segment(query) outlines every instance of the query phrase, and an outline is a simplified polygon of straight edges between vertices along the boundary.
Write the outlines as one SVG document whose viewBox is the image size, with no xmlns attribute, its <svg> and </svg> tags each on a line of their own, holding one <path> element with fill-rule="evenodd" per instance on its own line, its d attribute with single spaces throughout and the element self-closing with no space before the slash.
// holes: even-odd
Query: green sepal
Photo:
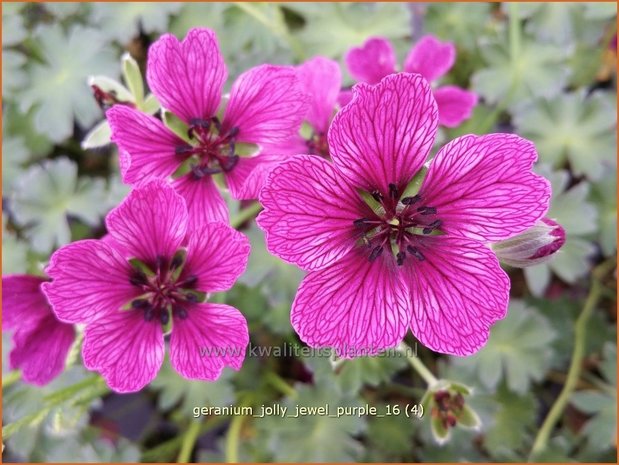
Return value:
<svg viewBox="0 0 619 465">
<path fill-rule="evenodd" d="M 171 265 L 171 272 L 172 270 L 171 278 L 174 282 L 177 280 L 182 272 L 186 262 L 187 255 L 187 251 L 184 247 L 176 251 L 172 258 Z"/>
<path fill-rule="evenodd" d="M 192 302 L 198 303 L 202 303 L 206 301 L 208 296 L 209 295 L 205 292 L 194 290 L 188 290 L 184 289 L 183 291 L 182 289 L 182 294 L 186 297 L 190 295 L 196 296 L 194 301 L 192 298 Z"/>
<path fill-rule="evenodd" d="M 429 169 L 424 165 L 415 175 L 406 187 L 401 197 L 401 198 L 408 197 L 412 197 L 418 193 L 425 178 Z"/>
<path fill-rule="evenodd" d="M 128 52 L 122 55 L 122 71 L 124 79 L 130 91 L 134 98 L 135 103 L 139 106 L 141 105 L 144 99 L 144 91 L 143 78 L 138 64 Z"/>
<path fill-rule="evenodd" d="M 480 418 L 475 411 L 471 409 L 468 405 L 464 405 L 461 411 L 456 415 L 457 425 L 467 429 L 480 430 L 482 423 Z"/>
<path fill-rule="evenodd" d="M 91 76 L 88 81 L 90 86 L 95 86 L 105 92 L 114 95 L 117 101 L 126 102 L 134 102 L 134 98 L 131 92 L 119 82 L 108 77 L 99 75 L 97 76 Z"/>
<path fill-rule="evenodd" d="M 168 335 L 172 332 L 173 326 L 173 318 L 172 309 L 169 305 L 166 309 L 166 311 L 168 314 L 168 320 L 166 324 L 162 324 L 162 329 L 164 336 Z"/>
<path fill-rule="evenodd" d="M 128 261 L 132 268 L 137 271 L 144 273 L 147 277 L 151 277 L 155 276 L 155 273 L 147 264 L 136 258 L 132 258 L 128 260 Z"/>
<path fill-rule="evenodd" d="M 432 435 L 436 442 L 441 445 L 446 443 L 449 439 L 450 433 L 449 429 L 444 427 L 443 423 L 440 417 L 436 416 L 431 418 L 431 429 Z"/>
<path fill-rule="evenodd" d="M 303 122 L 303 123 L 300 129 L 300 134 L 303 139 L 308 140 L 313 136 L 314 130 L 312 126 L 307 122 Z"/>
<path fill-rule="evenodd" d="M 111 143 L 111 129 L 107 121 L 108 120 L 103 120 L 91 129 L 84 138 L 81 144 L 82 149 L 86 150 L 105 146 Z"/>
<path fill-rule="evenodd" d="M 472 390 L 471 388 L 463 384 L 455 382 L 450 382 L 449 388 L 450 390 L 461 394 L 466 396 L 471 394 Z"/>
<path fill-rule="evenodd" d="M 139 109 L 145 113 L 150 114 L 155 114 L 159 110 L 161 105 L 155 95 L 151 93 L 141 103 L 137 105 Z"/>
<path fill-rule="evenodd" d="M 249 143 L 234 143 L 234 151 L 236 155 L 243 157 L 248 157 L 256 155 L 259 151 L 259 146 L 255 144 Z"/>
<path fill-rule="evenodd" d="M 192 146 L 192 141 L 188 134 L 188 127 L 185 122 L 184 122 L 170 111 L 164 109 L 162 112 L 162 118 L 165 125 L 170 130 L 180 138 Z"/>
</svg>

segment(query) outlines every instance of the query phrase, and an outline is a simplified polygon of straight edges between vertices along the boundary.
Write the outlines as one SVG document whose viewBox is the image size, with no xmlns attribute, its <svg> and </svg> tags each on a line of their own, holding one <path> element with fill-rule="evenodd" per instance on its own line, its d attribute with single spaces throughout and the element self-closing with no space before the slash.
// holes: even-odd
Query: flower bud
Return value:
<svg viewBox="0 0 619 465">
<path fill-rule="evenodd" d="M 565 231 L 562 226 L 549 218 L 544 218 L 539 221 L 531 228 L 509 239 L 492 244 L 492 248 L 502 263 L 519 268 L 527 267 L 539 264 L 548 261 L 565 244 Z"/>
</svg>

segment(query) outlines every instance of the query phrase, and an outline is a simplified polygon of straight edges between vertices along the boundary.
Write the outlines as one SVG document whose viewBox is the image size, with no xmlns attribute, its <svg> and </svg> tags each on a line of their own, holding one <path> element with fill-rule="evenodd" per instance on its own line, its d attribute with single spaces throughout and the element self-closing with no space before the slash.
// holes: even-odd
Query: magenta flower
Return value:
<svg viewBox="0 0 619 465">
<path fill-rule="evenodd" d="M 306 153 L 319 155 L 328 158 L 329 154 L 327 139 L 327 131 L 332 118 L 335 112 L 341 87 L 341 72 L 338 63 L 328 58 L 317 56 L 296 67 L 303 90 L 309 96 L 309 109 L 305 119 L 309 124 L 311 131 L 303 145 L 299 146 L 296 153 Z"/>
<path fill-rule="evenodd" d="M 353 48 L 346 54 L 345 59 L 349 72 L 354 79 L 371 84 L 376 84 L 385 76 L 396 72 L 396 59 L 394 50 L 390 42 L 383 38 L 370 38 L 360 47 Z M 453 66 L 456 56 L 456 50 L 454 44 L 449 42 L 442 42 L 430 35 L 426 35 L 419 40 L 416 45 L 412 47 L 404 63 L 403 72 L 420 74 L 432 83 L 447 73 Z M 473 109 L 479 100 L 476 94 L 452 85 L 446 85 L 434 89 L 433 94 L 438 106 L 439 118 L 439 124 L 448 127 L 455 127 L 470 117 Z M 350 94 L 345 92 L 341 96 L 341 103 L 346 103 L 350 98 Z"/>
<path fill-rule="evenodd" d="M 173 35 L 165 34 L 149 48 L 147 78 L 152 91 L 164 107 L 176 115 L 188 125 L 192 143 L 185 142 L 166 127 L 160 120 L 123 105 L 116 105 L 107 112 L 113 140 L 120 148 L 122 180 L 133 185 L 155 178 L 173 178 L 175 188 L 186 198 L 191 218 L 197 225 L 205 221 L 228 221 L 227 207 L 213 180 L 214 175 L 222 175 L 233 197 L 239 199 L 256 198 L 269 169 L 281 159 L 280 150 L 271 150 L 284 144 L 298 132 L 306 110 L 307 101 L 300 87 L 294 68 L 266 65 L 255 67 L 244 73 L 233 83 L 221 122 L 218 116 L 227 72 L 215 34 L 207 29 L 191 29 L 181 43 Z M 239 144 L 256 144 L 261 150 L 256 156 L 239 156 Z"/>
<path fill-rule="evenodd" d="M 387 76 L 377 85 L 358 84 L 353 90 L 353 100 L 336 115 L 327 134 L 332 162 L 314 156 L 296 155 L 272 170 L 260 197 L 265 209 L 257 219 L 266 234 L 269 251 L 309 272 L 301 284 L 292 306 L 291 322 L 302 340 L 314 347 L 334 347 L 343 356 L 375 353 L 400 343 L 409 328 L 422 343 L 435 351 L 459 355 L 471 354 L 486 343 L 490 326 L 506 314 L 510 282 L 487 243 L 512 237 L 532 226 L 549 208 L 550 184 L 530 170 L 537 157 L 533 143 L 511 134 L 469 135 L 452 140 L 433 157 L 418 191 L 412 178 L 421 173 L 435 138 L 438 122 L 437 108 L 427 81 L 420 75 L 401 73 Z"/>
<path fill-rule="evenodd" d="M 13 330 L 13 348 L 10 353 L 10 369 L 21 369 L 23 380 L 28 383 L 41 386 L 50 382 L 63 371 L 68 353 L 75 338 L 75 332 L 73 326 L 58 321 L 41 290 L 41 283 L 46 282 L 44 278 L 27 275 L 10 275 L 2 277 L 2 292 L 3 330 Z"/>
<path fill-rule="evenodd" d="M 101 373 L 111 388 L 119 392 L 137 391 L 150 382 L 158 372 L 164 356 L 164 334 L 170 333 L 170 360 L 176 371 L 188 379 L 216 380 L 226 365 L 238 370 L 242 364 L 248 340 L 247 324 L 241 312 L 227 305 L 204 302 L 208 293 L 228 290 L 246 267 L 250 247 L 246 237 L 223 223 L 206 223 L 195 229 L 188 228 L 188 215 L 185 200 L 163 181 L 152 181 L 132 191 L 124 201 L 106 217 L 106 223 L 109 235 L 105 240 L 83 240 L 64 246 L 52 255 L 47 271 L 53 282 L 43 284 L 43 289 L 60 321 L 86 324 L 82 353 L 85 366 Z"/>
</svg>

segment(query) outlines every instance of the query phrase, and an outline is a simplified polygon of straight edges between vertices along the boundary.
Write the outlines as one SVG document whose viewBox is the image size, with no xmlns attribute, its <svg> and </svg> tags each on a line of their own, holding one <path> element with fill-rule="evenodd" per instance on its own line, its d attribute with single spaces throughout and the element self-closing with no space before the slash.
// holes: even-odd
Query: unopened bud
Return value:
<svg viewBox="0 0 619 465">
<path fill-rule="evenodd" d="M 515 267 L 523 268 L 539 264 L 550 260 L 555 253 L 564 245 L 566 236 L 563 227 L 551 219 L 544 218 L 539 221 L 531 228 L 509 239 L 492 244 L 492 248 L 502 263 Z"/>
</svg>

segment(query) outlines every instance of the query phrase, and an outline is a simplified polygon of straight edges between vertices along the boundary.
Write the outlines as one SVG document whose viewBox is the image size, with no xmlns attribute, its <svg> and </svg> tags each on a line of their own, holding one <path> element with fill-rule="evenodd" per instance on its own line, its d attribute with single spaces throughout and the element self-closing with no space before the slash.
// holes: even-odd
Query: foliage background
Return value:
<svg viewBox="0 0 619 465">
<path fill-rule="evenodd" d="M 568 243 L 552 262 L 525 270 L 510 270 L 513 300 L 508 317 L 493 329 L 489 343 L 478 355 L 465 359 L 440 356 L 419 346 L 419 357 L 436 375 L 466 383 L 475 391 L 469 402 L 484 422 L 480 432 L 455 429 L 449 443 L 438 447 L 430 433 L 429 419 L 355 417 L 290 419 L 192 418 L 192 407 L 229 404 L 374 405 L 417 403 L 426 386 L 404 359 L 360 359 L 347 362 L 334 373 L 326 358 L 248 357 L 240 373 L 227 372 L 217 383 L 186 382 L 166 366 L 148 389 L 132 395 L 110 394 L 98 378 L 81 368 L 77 349 L 72 366 L 56 381 L 42 389 L 24 385 L 8 368 L 9 335 L 3 332 L 3 424 L 13 424 L 4 453 L 4 461 L 166 461 L 189 457 L 197 461 L 247 460 L 260 461 L 525 461 L 542 422 L 564 383 L 574 343 L 574 324 L 591 289 L 592 267 L 616 255 L 616 7 L 614 3 L 451 4 L 179 3 L 2 4 L 2 112 L 3 273 L 40 273 L 51 252 L 63 243 L 104 234 L 102 218 L 128 191 L 119 179 L 115 149 L 83 150 L 80 144 L 86 132 L 103 117 L 87 85 L 87 76 L 100 74 L 119 79 L 121 53 L 128 50 L 143 67 L 148 45 L 165 31 L 181 36 L 192 26 L 216 29 L 232 79 L 241 71 L 261 62 L 298 63 L 318 53 L 340 60 L 347 49 L 375 34 L 393 39 L 401 62 L 412 43 L 426 32 L 457 43 L 457 65 L 444 80 L 474 89 L 482 99 L 472 118 L 457 129 L 441 131 L 440 142 L 468 132 L 512 131 L 535 141 L 540 157 L 539 171 L 552 180 L 554 195 L 550 215 L 566 227 Z M 613 276 L 608 277 L 587 326 L 583 372 L 545 452 L 537 459 L 552 461 L 616 461 L 616 302 Z M 230 293 L 220 297 L 245 312 L 254 345 L 299 344 L 288 321 L 289 307 L 302 273 L 267 254 L 261 233 L 251 221 L 242 226 L 254 245 L 248 271 Z"/>
</svg>

